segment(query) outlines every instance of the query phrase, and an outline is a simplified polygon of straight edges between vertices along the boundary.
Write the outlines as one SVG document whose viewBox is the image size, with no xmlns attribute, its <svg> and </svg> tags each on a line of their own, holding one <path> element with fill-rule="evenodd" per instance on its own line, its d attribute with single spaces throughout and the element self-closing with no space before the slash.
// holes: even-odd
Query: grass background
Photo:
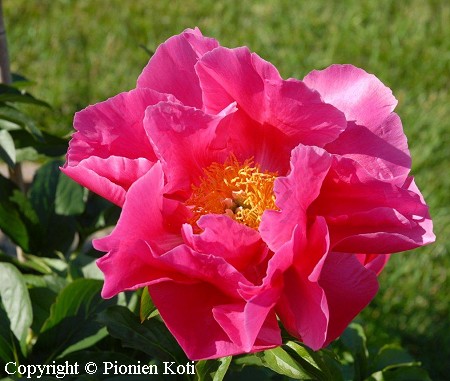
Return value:
<svg viewBox="0 0 450 381">
<path fill-rule="evenodd" d="M 443 0 L 378 1 L 344 0 L 326 1 L 276 0 L 254 1 L 175 0 L 167 1 L 143 0 L 3 0 L 12 69 L 36 82 L 29 90 L 54 106 L 54 111 L 35 115 L 46 128 L 62 135 L 70 132 L 73 113 L 86 106 L 132 88 L 148 57 L 141 45 L 153 50 L 164 40 L 188 27 L 199 26 L 205 35 L 217 38 L 222 45 L 232 47 L 245 45 L 277 66 L 283 76 L 301 78 L 313 69 L 321 69 L 333 63 L 351 63 L 377 75 L 387 86 L 391 87 L 399 102 L 397 110 L 402 119 L 413 159 L 412 172 L 431 209 L 438 241 L 433 245 L 407 253 L 394 255 L 380 279 L 381 289 L 375 300 L 361 315 L 369 335 L 369 344 L 397 341 L 406 347 L 426 368 L 435 380 L 447 380 L 450 373 L 450 293 L 449 271 L 450 199 L 450 111 L 450 2 Z"/>
</svg>

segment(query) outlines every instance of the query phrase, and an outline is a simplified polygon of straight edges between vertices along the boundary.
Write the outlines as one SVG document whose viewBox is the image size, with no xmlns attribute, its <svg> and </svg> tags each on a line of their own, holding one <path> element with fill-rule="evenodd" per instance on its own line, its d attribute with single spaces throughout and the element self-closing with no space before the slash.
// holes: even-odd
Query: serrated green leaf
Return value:
<svg viewBox="0 0 450 381">
<path fill-rule="evenodd" d="M 187 359 L 183 351 L 163 323 L 156 319 L 146 320 L 141 324 L 138 317 L 126 308 L 121 306 L 115 306 L 107 309 L 99 315 L 99 321 L 106 326 L 110 335 L 122 341 L 124 346 L 136 349 L 145 353 L 162 361 L 174 361 L 179 364 L 186 363 Z"/>
<path fill-rule="evenodd" d="M 196 365 L 196 374 L 199 381 L 222 381 L 224 378 L 231 362 L 233 356 L 225 357 L 213 360 L 206 360 L 198 361 Z"/>
<path fill-rule="evenodd" d="M 0 130 L 0 158 L 6 162 L 9 167 L 13 168 L 16 162 L 16 153 L 15 144 L 13 139 L 8 131 L 4 130 Z"/>
<path fill-rule="evenodd" d="M 26 285 L 21 273 L 17 269 L 16 267 L 8 263 L 0 263 L 0 279 L 2 280 L 0 283 L 0 296 L 7 315 L 9 319 L 11 330 L 20 343 L 23 352 L 25 353 L 27 332 L 33 320 L 31 301 Z"/>
</svg>

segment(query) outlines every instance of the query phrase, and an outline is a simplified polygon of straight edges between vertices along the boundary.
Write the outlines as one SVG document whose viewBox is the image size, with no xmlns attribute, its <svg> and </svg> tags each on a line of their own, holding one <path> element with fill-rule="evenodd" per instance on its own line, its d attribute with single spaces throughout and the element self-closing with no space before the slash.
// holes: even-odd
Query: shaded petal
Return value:
<svg viewBox="0 0 450 381">
<path fill-rule="evenodd" d="M 367 306 L 377 293 L 378 287 L 377 276 L 373 271 L 364 267 L 354 255 L 344 253 L 330 252 L 326 257 L 321 268 L 320 274 L 318 277 L 318 283 L 323 290 L 327 301 L 329 316 L 329 321 L 326 340 L 323 346 L 327 345 L 341 335 L 344 330 L 357 314 Z"/>
<path fill-rule="evenodd" d="M 379 181 L 372 177 L 355 161 L 341 157 L 334 157 L 332 166 L 324 182 L 319 196 L 311 206 L 309 212 L 315 215 L 321 215 L 325 217 L 330 231 L 331 241 L 333 250 L 345 252 L 375 254 L 386 254 L 405 250 L 424 245 L 431 242 L 432 236 L 430 219 L 427 206 L 416 193 L 385 182 Z"/>
<path fill-rule="evenodd" d="M 251 327 L 243 327 L 239 311 L 242 310 L 243 304 L 236 304 L 237 300 L 232 299 L 213 286 L 202 283 L 188 285 L 171 282 L 165 282 L 152 285 L 148 288 L 152 298 L 167 326 L 179 343 L 189 358 L 193 360 L 217 358 L 241 353 L 245 351 L 240 342 L 233 341 L 221 325 L 222 324 L 226 327 L 229 333 L 236 326 L 239 332 Z M 276 320 L 273 315 L 263 326 L 260 330 L 260 336 L 249 351 L 258 351 L 271 348 L 281 344 L 280 332 L 276 324 Z M 218 315 L 220 307 L 223 312 L 220 319 L 216 320 L 213 311 Z M 238 309 L 238 317 L 233 314 L 233 309 Z M 190 311 L 181 315 L 180 311 Z M 204 339 L 207 332 L 208 340 Z M 231 335 L 235 340 L 239 339 Z M 227 314 L 228 322 L 225 321 Z M 177 306 L 176 310 L 173 305 Z"/>
<path fill-rule="evenodd" d="M 144 158 L 130 159 L 122 157 L 112 156 L 105 158 L 100 158 L 95 156 L 91 156 L 81 161 L 75 166 L 66 166 L 61 169 L 65 174 L 83 186 L 87 188 L 121 207 L 125 201 L 126 192 L 134 182 L 148 172 L 154 163 Z"/>
<path fill-rule="evenodd" d="M 378 275 L 379 275 L 387 263 L 391 255 L 387 254 L 355 254 L 355 256 L 365 268 L 369 269 L 376 273 Z"/>
<path fill-rule="evenodd" d="M 378 285 L 375 272 L 364 267 L 353 254 L 330 252 L 327 226 L 324 218 L 318 217 L 308 230 L 306 244 L 301 244 L 305 239 L 305 233 L 300 231 L 296 232 L 290 245 L 284 245 L 283 250 L 293 250 L 294 264 L 284 274 L 284 284 L 283 293 L 277 306 L 277 313 L 286 328 L 291 334 L 300 338 L 307 345 L 315 350 L 325 347 L 333 340 L 338 337 L 353 319 L 374 297 L 378 289 Z"/>
<path fill-rule="evenodd" d="M 331 164 L 331 156 L 321 148 L 300 145 L 292 151 L 290 164 L 292 169 L 287 177 L 280 177 L 275 180 L 274 191 L 276 198 L 276 204 L 280 209 L 280 211 L 266 211 L 263 215 L 259 230 L 263 239 L 268 245 L 271 250 L 276 251 L 286 242 L 290 239 L 294 226 L 298 224 L 301 230 L 305 230 L 307 221 L 307 210 L 310 205 L 319 195 L 323 180 L 327 174 Z"/>
<path fill-rule="evenodd" d="M 168 185 L 167 192 L 175 191 L 187 198 L 190 194 L 192 184 L 198 183 L 199 178 L 203 175 L 204 168 L 208 167 L 213 162 L 223 162 L 229 154 L 225 151 L 226 142 L 220 142 L 216 137 L 216 129 L 219 124 L 229 122 L 227 115 L 235 111 L 234 103 L 230 105 L 223 112 L 217 115 L 206 114 L 202 111 L 197 109 L 170 102 L 163 102 L 147 109 L 144 124 L 147 134 L 153 145 L 156 154 L 161 161 L 167 178 Z"/>
<path fill-rule="evenodd" d="M 278 314 L 285 328 L 293 335 L 300 338 L 306 344 L 315 350 L 322 348 L 326 339 L 329 320 L 329 314 L 327 301 L 318 280 L 329 246 L 328 233 L 324 219 L 317 218 L 308 233 L 308 240 L 304 231 L 297 230 L 290 241 L 279 250 L 291 257 L 296 257 L 296 262 L 283 274 L 284 288 L 276 308 Z"/>
<path fill-rule="evenodd" d="M 194 66 L 199 58 L 207 52 L 215 48 L 219 45 L 215 39 L 203 37 L 199 29 L 197 27 L 195 30 L 189 29 L 178 35 L 171 37 L 164 43 L 159 46 L 147 65 L 143 70 L 137 81 L 137 87 L 142 88 L 151 88 L 160 92 L 168 93 L 172 94 L 185 105 L 193 106 L 198 108 L 202 108 L 202 95 L 197 76 Z"/>
<path fill-rule="evenodd" d="M 332 65 L 329 67 L 320 71 L 315 70 L 309 73 L 303 80 L 307 86 L 319 92 L 323 100 L 327 103 L 331 104 L 344 113 L 348 121 L 355 121 L 357 124 L 365 126 L 372 130 L 377 127 L 387 118 L 397 105 L 397 101 L 393 95 L 391 90 L 382 83 L 377 77 L 351 65 Z"/>
<path fill-rule="evenodd" d="M 266 257 L 268 250 L 257 231 L 242 224 L 237 222 L 225 215 L 210 214 L 201 217 L 197 222 L 198 227 L 203 230 L 200 234 L 194 234 L 191 225 L 183 224 L 183 235 L 186 243 L 196 251 L 200 253 L 211 254 L 223 258 L 240 272 L 244 274 L 248 270 L 252 273 L 247 275 L 252 279 L 258 274 L 252 274 L 256 269 L 258 264 Z"/>
</svg>

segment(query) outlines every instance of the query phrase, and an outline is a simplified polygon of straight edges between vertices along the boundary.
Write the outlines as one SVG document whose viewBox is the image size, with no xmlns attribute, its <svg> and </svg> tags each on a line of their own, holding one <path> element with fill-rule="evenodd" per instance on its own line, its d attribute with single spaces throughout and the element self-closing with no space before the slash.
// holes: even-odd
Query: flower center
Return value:
<svg viewBox="0 0 450 381">
<path fill-rule="evenodd" d="M 233 155 L 223 164 L 213 163 L 206 168 L 198 186 L 192 185 L 192 195 L 186 202 L 187 206 L 192 206 L 193 217 L 191 221 L 192 226 L 202 215 L 211 214 L 225 214 L 237 221 L 255 229 L 259 227 L 263 212 L 268 209 L 277 210 L 273 188 L 277 174 L 266 171 L 262 172 L 259 166 L 250 158 L 241 165 Z"/>
</svg>

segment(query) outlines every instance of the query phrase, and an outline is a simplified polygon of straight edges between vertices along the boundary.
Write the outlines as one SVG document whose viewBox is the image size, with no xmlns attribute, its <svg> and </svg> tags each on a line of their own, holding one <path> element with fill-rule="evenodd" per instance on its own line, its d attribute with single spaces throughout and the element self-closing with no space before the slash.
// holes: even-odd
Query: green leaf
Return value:
<svg viewBox="0 0 450 381">
<path fill-rule="evenodd" d="M 162 361 L 174 361 L 179 364 L 186 363 L 187 359 L 184 353 L 164 324 L 160 321 L 156 319 L 146 320 L 141 324 L 138 317 L 126 308 L 121 306 L 115 306 L 109 308 L 99 315 L 99 321 L 106 326 L 110 335 L 122 341 L 124 346 L 136 349 L 145 353 Z"/>
<path fill-rule="evenodd" d="M 341 340 L 345 347 L 349 349 L 353 357 L 354 361 L 354 376 L 356 380 L 361 380 L 367 377 L 368 371 L 367 369 L 368 365 L 368 353 L 366 345 L 366 339 L 364 331 L 361 325 L 355 323 L 351 323 L 341 336 Z"/>
<path fill-rule="evenodd" d="M 262 365 L 269 368 L 277 373 L 287 376 L 291 378 L 302 380 L 312 380 L 314 379 L 294 358 L 290 356 L 288 352 L 281 347 L 278 347 L 273 349 L 262 352 L 256 354 L 256 356 L 260 358 Z"/>
<path fill-rule="evenodd" d="M 50 108 L 49 104 L 41 100 L 37 99 L 30 94 L 24 91 L 19 90 L 15 87 L 4 84 L 0 84 L 0 102 L 13 102 L 33 104 L 38 106 L 42 106 Z"/>
<path fill-rule="evenodd" d="M 43 136 L 40 130 L 37 128 L 33 119 L 24 113 L 13 107 L 5 104 L 0 104 L 0 118 L 16 124 L 20 126 L 30 133 L 35 139 L 39 141 L 43 141 Z"/>
<path fill-rule="evenodd" d="M 62 161 L 56 160 L 48 162 L 44 165 L 36 172 L 29 194 L 30 201 L 33 208 L 36 212 L 40 222 L 38 230 L 34 232 L 32 242 L 32 251 L 35 253 L 41 253 L 45 254 L 58 252 L 67 253 L 75 236 L 76 228 L 76 220 L 71 216 L 62 216 L 55 213 L 55 206 L 58 183 L 60 178 L 60 172 L 59 167 Z"/>
<path fill-rule="evenodd" d="M 229 356 L 214 360 L 202 360 L 197 362 L 196 367 L 196 372 L 198 381 L 222 381 L 225 376 L 231 362 L 233 356 Z"/>
<path fill-rule="evenodd" d="M 99 332 L 102 327 L 95 319 L 97 314 L 114 303 L 115 299 L 105 300 L 100 297 L 100 292 L 102 285 L 101 281 L 89 279 L 77 279 L 62 290 L 51 307 L 50 315 L 41 328 L 41 332 L 33 349 L 33 360 L 38 363 L 45 361 L 50 361 L 60 356 L 69 348 L 83 340 L 90 338 L 87 342 L 91 345 L 99 340 L 103 337 Z M 77 344 L 85 347 L 86 341 L 82 344 Z"/>
<path fill-rule="evenodd" d="M 66 174 L 61 173 L 58 182 L 56 190 L 55 201 L 55 212 L 60 215 L 68 216 L 73 215 L 80 214 L 84 212 L 87 195 L 87 190 L 65 175 Z"/>
<path fill-rule="evenodd" d="M 44 155 L 49 157 L 53 157 L 57 158 L 65 154 L 67 150 L 68 143 L 67 139 L 58 136 L 52 135 L 42 130 L 43 141 L 37 141 L 27 132 L 22 129 L 16 129 L 9 131 L 14 140 L 17 151 L 25 149 L 31 149 L 34 153 L 34 155 Z M 12 129 L 15 126 L 11 126 Z"/>
<path fill-rule="evenodd" d="M 388 369 L 393 367 L 406 366 L 417 365 L 417 362 L 403 349 L 399 346 L 394 344 L 390 344 L 383 346 L 375 357 L 372 363 L 372 372 L 380 371 Z"/>
<path fill-rule="evenodd" d="M 9 167 L 13 168 L 16 162 L 16 153 L 14 141 L 9 132 L 5 130 L 0 130 L 0 158 L 6 162 Z"/>
<path fill-rule="evenodd" d="M 33 320 L 32 309 L 30 297 L 22 275 L 14 266 L 8 263 L 0 263 L 0 296 L 7 315 L 9 319 L 11 330 L 20 343 L 22 349 L 25 354 L 27 334 Z"/>
<path fill-rule="evenodd" d="M 140 302 L 140 317 L 141 323 L 157 315 L 158 313 L 156 306 L 154 305 L 152 301 L 147 287 L 145 287 L 142 292 Z"/>
<path fill-rule="evenodd" d="M 404 367 L 377 372 L 371 375 L 366 381 L 431 381 L 431 380 L 427 372 L 422 368 L 415 366 L 409 367 Z"/>
<path fill-rule="evenodd" d="M 18 191 L 17 186 L 11 181 L 0 175 L 0 229 L 15 243 L 26 251 L 29 251 L 29 236 L 26 225 L 23 220 L 22 216 L 19 212 L 15 203 L 11 201 L 14 191 Z"/>
<path fill-rule="evenodd" d="M 10 321 L 2 303 L 1 298 L 0 300 L 0 358 L 0 365 L 2 362 L 6 363 L 10 361 L 16 361 L 19 356 L 21 355 L 20 350 L 20 344 L 19 342 L 10 328 Z"/>
<path fill-rule="evenodd" d="M 313 379 L 322 380 L 326 380 L 333 379 L 333 381 L 338 381 L 343 380 L 342 370 L 340 365 L 337 361 L 333 352 L 329 350 L 325 349 L 318 351 L 314 351 L 302 344 L 291 340 L 284 345 L 284 349 L 295 359 L 306 372 L 311 375 Z"/>
</svg>

